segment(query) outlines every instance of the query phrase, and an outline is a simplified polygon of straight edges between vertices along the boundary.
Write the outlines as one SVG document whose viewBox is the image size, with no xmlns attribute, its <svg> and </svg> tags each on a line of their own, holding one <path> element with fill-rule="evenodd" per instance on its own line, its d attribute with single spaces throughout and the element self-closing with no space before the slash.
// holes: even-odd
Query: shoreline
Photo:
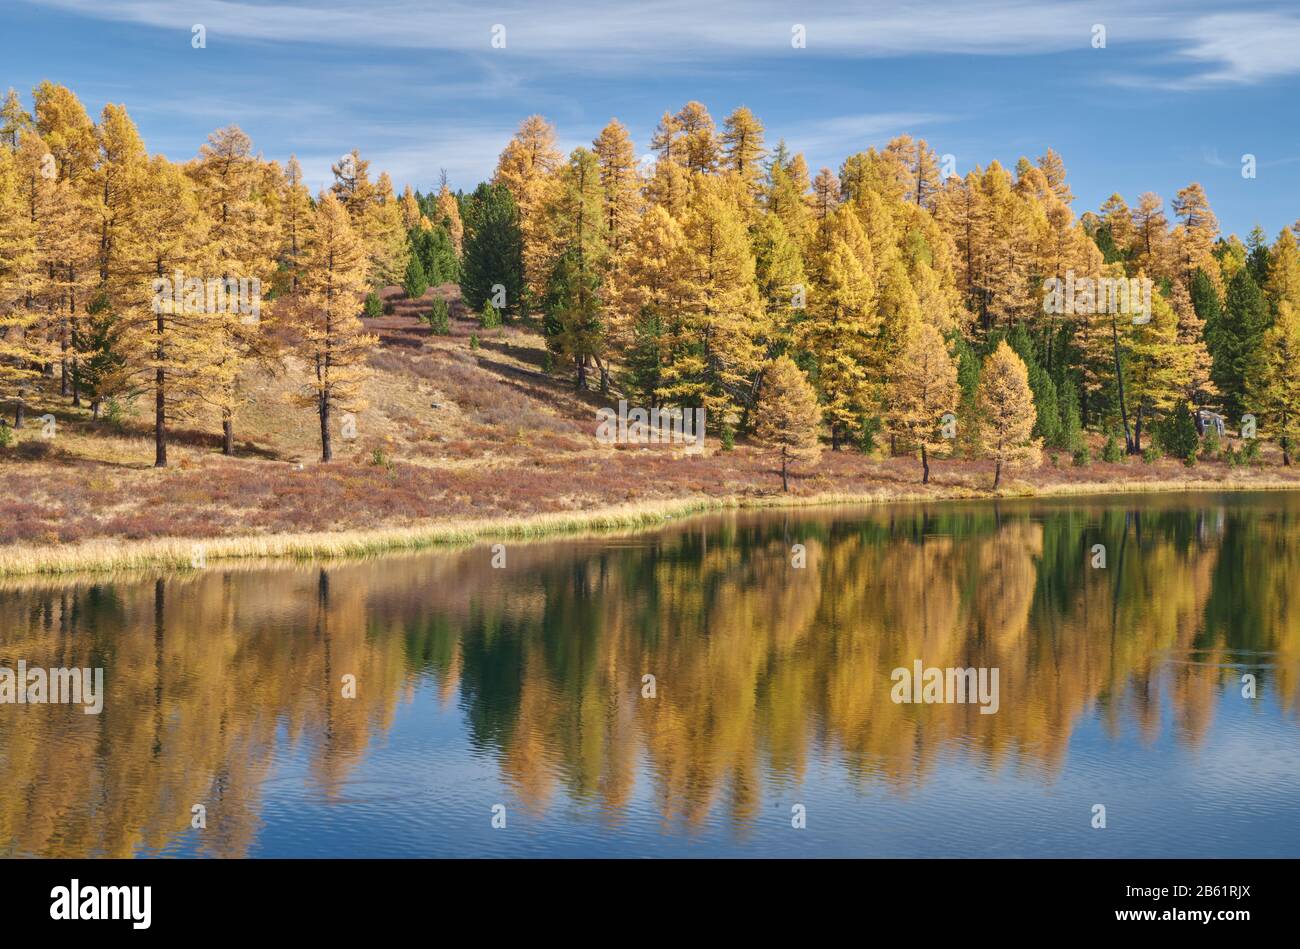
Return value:
<svg viewBox="0 0 1300 949">
<path fill-rule="evenodd" d="M 0 577 L 43 576 L 156 569 L 195 571 L 206 569 L 191 564 L 195 548 L 201 548 L 204 561 L 302 561 L 346 559 L 444 547 L 460 547 L 492 541 L 537 541 L 567 536 L 658 528 L 679 520 L 724 511 L 964 501 L 1024 500 L 1125 495 L 1300 490 L 1300 481 L 1286 479 L 1217 481 L 1206 479 L 1150 481 L 1065 483 L 1037 486 L 1012 484 L 995 492 L 963 487 L 908 491 L 831 492 L 795 497 L 779 495 L 698 497 L 602 507 L 583 512 L 560 512 L 478 520 L 452 520 L 413 526 L 330 532 L 278 533 L 201 538 L 162 537 L 133 540 L 95 539 L 61 547 L 20 544 L 0 548 Z"/>
</svg>

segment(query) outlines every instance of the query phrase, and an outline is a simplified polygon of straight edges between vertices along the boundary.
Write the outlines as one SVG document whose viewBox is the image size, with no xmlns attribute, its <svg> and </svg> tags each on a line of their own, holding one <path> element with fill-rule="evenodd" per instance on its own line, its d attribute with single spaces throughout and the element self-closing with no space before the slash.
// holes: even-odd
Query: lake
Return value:
<svg viewBox="0 0 1300 949">
<path fill-rule="evenodd" d="M 658 531 L 399 555 L 365 561 L 282 565 L 209 564 L 202 571 L 0 580 L 0 667 L 103 669 L 102 711 L 74 704 L 0 703 L 0 854 L 11 856 L 1300 856 L 1300 494 L 1177 495 L 739 512 L 687 520 Z M 996 673 L 996 703 L 976 700 L 944 688 L 899 690 L 919 670 Z"/>
</svg>

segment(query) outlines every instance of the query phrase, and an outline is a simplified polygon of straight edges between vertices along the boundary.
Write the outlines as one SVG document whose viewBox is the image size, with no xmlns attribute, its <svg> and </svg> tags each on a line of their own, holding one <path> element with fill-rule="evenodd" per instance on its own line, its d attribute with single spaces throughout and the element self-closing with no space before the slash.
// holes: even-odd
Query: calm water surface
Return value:
<svg viewBox="0 0 1300 949">
<path fill-rule="evenodd" d="M 318 566 L 226 567 L 176 574 L 0 581 L 0 666 L 103 667 L 107 697 L 99 716 L 71 706 L 0 705 L 0 854 L 67 856 L 593 856 L 746 855 L 833 856 L 1300 856 L 1300 728 L 1300 496 L 1187 496 L 741 514 L 695 520 L 655 533 L 508 546 L 506 568 L 493 570 L 487 547 Z M 1001 707 L 987 716 L 974 705 L 895 705 L 890 673 L 917 660 L 934 667 L 997 667 Z M 207 807 L 207 829 L 191 828 L 192 805 Z M 792 545 L 805 545 L 807 567 L 791 567 Z M 1106 546 L 1106 568 L 1091 567 L 1093 544 Z M 1106 829 L 1092 828 L 1094 804 L 1106 806 Z M 791 828 L 793 806 L 806 808 L 806 829 Z M 655 675 L 655 698 L 643 698 L 643 675 Z M 503 805 L 506 828 L 492 828 L 493 806 Z M 1242 697 L 1245 674 L 1256 679 L 1256 697 Z M 356 698 L 343 697 L 344 676 L 355 676 Z"/>
</svg>

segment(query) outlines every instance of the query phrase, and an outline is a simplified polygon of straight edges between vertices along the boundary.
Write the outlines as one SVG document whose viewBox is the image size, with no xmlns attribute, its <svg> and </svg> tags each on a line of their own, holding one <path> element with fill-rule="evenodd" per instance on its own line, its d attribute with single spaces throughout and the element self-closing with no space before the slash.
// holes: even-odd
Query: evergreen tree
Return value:
<svg viewBox="0 0 1300 949">
<path fill-rule="evenodd" d="M 502 287 L 503 299 L 498 307 L 507 317 L 520 314 L 524 288 L 523 245 L 517 210 L 510 192 L 503 184 L 481 184 L 465 203 L 465 249 L 459 286 L 466 304 L 472 310 L 480 310 L 485 300 L 494 299 L 494 286 Z"/>
<path fill-rule="evenodd" d="M 1209 342 L 1213 362 L 1211 372 L 1212 381 L 1223 395 L 1225 410 L 1236 419 L 1246 410 L 1245 403 L 1247 380 L 1258 371 L 1263 352 L 1262 345 L 1263 335 L 1269 324 L 1267 309 L 1263 295 L 1248 269 L 1243 268 L 1232 278 L 1225 300 L 1222 314 L 1210 332 Z"/>
</svg>

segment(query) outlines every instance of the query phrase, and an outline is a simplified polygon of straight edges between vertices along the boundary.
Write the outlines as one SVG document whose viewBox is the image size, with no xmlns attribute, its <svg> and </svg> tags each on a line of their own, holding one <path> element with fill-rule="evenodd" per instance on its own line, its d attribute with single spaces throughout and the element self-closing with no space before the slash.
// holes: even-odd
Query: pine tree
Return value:
<svg viewBox="0 0 1300 949">
<path fill-rule="evenodd" d="M 1211 378 L 1223 396 L 1225 409 L 1230 415 L 1239 417 L 1245 410 L 1246 381 L 1258 372 L 1258 362 L 1262 356 L 1262 340 L 1269 321 L 1264 297 L 1248 270 L 1243 268 L 1234 277 L 1228 289 L 1221 317 L 1215 324 L 1208 339 L 1213 362 Z"/>
<path fill-rule="evenodd" d="M 367 283 L 368 260 L 364 242 L 356 235 L 346 210 L 333 195 L 327 195 L 317 205 L 302 282 L 303 304 L 297 315 L 297 351 L 310 370 L 299 403 L 314 407 L 319 417 L 323 463 L 333 460 L 331 424 L 334 408 L 360 410 L 360 389 L 368 373 L 367 356 L 378 338 L 365 334 L 358 314 Z"/>
<path fill-rule="evenodd" d="M 430 285 L 420 258 L 418 254 L 412 253 L 409 260 L 403 282 L 404 292 L 408 299 L 420 299 Z"/>
<path fill-rule="evenodd" d="M 500 287 L 503 294 L 493 302 L 504 315 L 513 316 L 520 314 L 525 285 L 523 254 L 523 240 L 516 207 L 511 193 L 504 185 L 482 183 L 465 202 L 465 241 L 460 280 L 461 293 L 470 310 L 479 310 L 485 301 L 497 297 L 493 287 Z"/>
<path fill-rule="evenodd" d="M 33 118 L 24 108 L 21 99 L 15 89 L 10 87 L 7 92 L 3 104 L 0 108 L 0 145 L 16 151 L 21 133 L 34 128 Z"/>
<path fill-rule="evenodd" d="M 1026 365 L 1003 340 L 986 360 L 982 369 L 977 399 L 977 429 L 980 445 L 995 461 L 994 489 L 998 489 L 1003 468 L 1021 465 L 1036 466 L 1041 458 L 1041 445 L 1032 435 L 1036 417 Z"/>
<path fill-rule="evenodd" d="M 956 363 L 948 350 L 947 344 L 937 329 L 930 324 L 921 324 L 905 346 L 892 377 L 888 401 L 887 420 L 891 430 L 907 444 L 919 449 L 923 471 L 923 483 L 928 483 L 930 471 L 929 452 L 943 449 L 944 443 L 941 434 L 942 417 L 945 412 L 956 411 L 960 397 Z"/>
<path fill-rule="evenodd" d="M 756 410 L 757 420 L 754 432 L 756 443 L 780 454 L 783 491 L 788 491 L 788 465 L 794 461 L 815 463 L 820 455 L 819 437 L 820 415 L 815 391 L 793 360 L 786 356 L 781 356 L 765 366 L 760 400 Z"/>
</svg>

